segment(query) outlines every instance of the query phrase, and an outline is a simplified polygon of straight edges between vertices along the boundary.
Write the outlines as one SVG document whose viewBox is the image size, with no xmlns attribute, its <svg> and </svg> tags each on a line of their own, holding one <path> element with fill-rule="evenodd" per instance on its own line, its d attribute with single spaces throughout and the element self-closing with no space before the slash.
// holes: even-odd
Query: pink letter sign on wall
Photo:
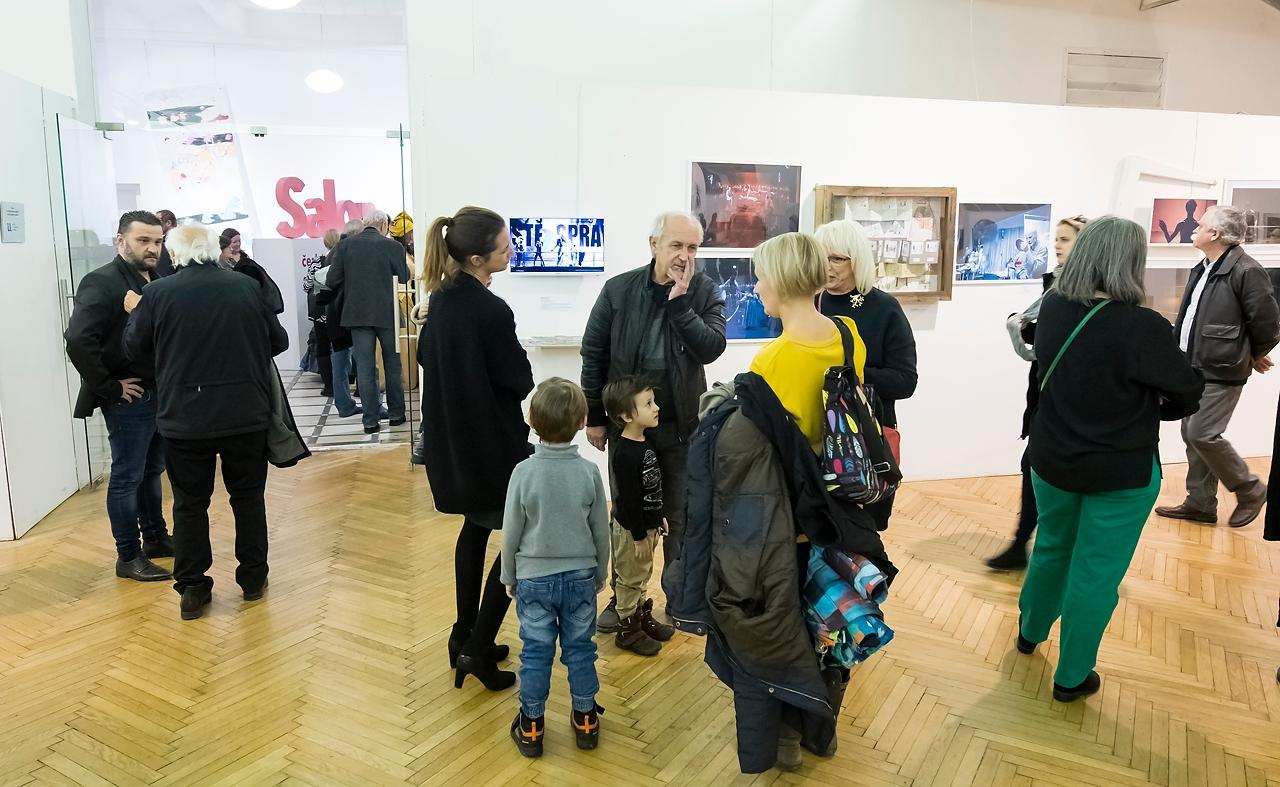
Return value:
<svg viewBox="0 0 1280 787">
<path fill-rule="evenodd" d="M 296 177 L 285 177 L 278 180 L 276 187 L 276 198 L 279 205 L 292 219 L 292 223 L 280 222 L 276 228 L 281 237 L 296 239 L 305 235 L 312 238 L 322 238 L 326 230 L 331 228 L 341 230 L 347 221 L 363 218 L 366 214 L 374 210 L 374 204 L 347 200 L 339 202 L 336 198 L 335 182 L 331 179 L 322 180 L 323 198 L 307 198 L 300 206 L 293 196 L 294 192 L 301 192 L 305 187 L 304 181 Z"/>
</svg>

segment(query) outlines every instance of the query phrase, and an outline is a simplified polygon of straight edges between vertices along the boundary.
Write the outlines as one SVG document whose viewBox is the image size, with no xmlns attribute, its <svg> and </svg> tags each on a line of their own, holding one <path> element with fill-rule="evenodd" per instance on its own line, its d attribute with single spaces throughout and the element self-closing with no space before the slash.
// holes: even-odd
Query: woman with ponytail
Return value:
<svg viewBox="0 0 1280 787">
<path fill-rule="evenodd" d="M 424 372 L 422 407 L 424 456 L 426 471 L 437 511 L 465 516 L 455 549 L 457 617 L 449 638 L 450 665 L 457 669 L 455 684 L 459 687 L 467 674 L 475 675 L 490 690 L 504 690 L 515 683 L 514 673 L 497 669 L 510 650 L 494 641 L 510 602 L 500 578 L 500 555 L 484 579 L 484 563 L 490 532 L 502 528 L 505 495 L 513 468 L 532 453 L 521 405 L 534 386 L 530 363 L 516 336 L 514 313 L 504 301 L 488 289 L 493 275 L 506 269 L 513 253 L 506 221 L 492 210 L 465 206 L 453 217 L 438 217 L 427 230 L 423 277 L 429 305 L 418 343 L 418 358 Z"/>
</svg>

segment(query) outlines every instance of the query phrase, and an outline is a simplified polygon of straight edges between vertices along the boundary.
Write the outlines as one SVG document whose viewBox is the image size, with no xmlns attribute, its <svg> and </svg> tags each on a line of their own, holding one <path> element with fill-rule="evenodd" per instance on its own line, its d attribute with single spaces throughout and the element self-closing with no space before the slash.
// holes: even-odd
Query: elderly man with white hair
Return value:
<svg viewBox="0 0 1280 787">
<path fill-rule="evenodd" d="M 655 390 L 660 423 L 646 435 L 657 457 L 662 479 L 663 509 L 670 529 L 663 542 L 664 559 L 663 584 L 665 589 L 683 537 L 688 442 L 697 423 L 699 398 L 707 389 L 704 366 L 718 359 L 726 348 L 724 302 L 710 278 L 696 270 L 696 254 L 704 233 L 697 218 L 679 211 L 659 214 L 649 236 L 650 263 L 607 280 L 591 312 L 582 342 L 582 385 L 588 401 L 587 438 L 600 451 L 619 436 L 611 431 L 602 401 L 604 386 L 625 376 L 642 375 Z M 640 649 L 653 649 L 643 638 L 670 639 L 673 629 L 654 620 L 648 604 L 624 621 L 619 619 L 615 598 L 598 619 L 602 632 L 620 631 L 619 644 L 640 642 Z"/>
<path fill-rule="evenodd" d="M 1207 382 L 1198 413 L 1182 420 L 1182 434 L 1188 454 L 1187 496 L 1181 505 L 1155 508 L 1158 516 L 1216 525 L 1219 481 L 1237 496 L 1237 506 L 1227 522 L 1232 527 L 1243 527 L 1256 519 L 1266 502 L 1267 490 L 1223 435 L 1251 372 L 1266 373 L 1274 364 L 1267 354 L 1280 340 L 1280 314 L 1268 274 L 1241 246 L 1246 230 L 1245 212 L 1233 206 L 1216 206 L 1209 209 L 1192 235 L 1192 244 L 1206 256 L 1189 278 L 1174 330 L 1182 348 L 1194 366 L 1202 371 Z"/>
<path fill-rule="evenodd" d="M 405 399 L 397 341 L 397 307 L 395 282 L 408 283 L 410 276 L 403 247 L 388 237 L 390 218 L 385 212 L 376 211 L 366 216 L 363 230 L 348 237 L 330 252 L 330 264 L 325 286 L 333 291 L 341 328 L 350 329 L 365 434 L 379 433 L 381 418 L 389 418 L 392 427 L 406 422 Z M 375 342 L 381 346 L 387 401 L 386 411 L 382 411 L 375 354 Z"/>
<path fill-rule="evenodd" d="M 211 232 L 198 224 L 174 228 L 166 239 L 175 273 L 148 285 L 130 316 L 122 341 L 130 358 L 155 365 L 158 406 L 156 425 L 166 444 L 166 463 L 173 493 L 174 588 L 181 594 L 180 613 L 184 620 L 199 618 L 211 600 L 213 581 L 207 574 L 212 564 L 208 511 L 218 459 L 235 521 L 236 580 L 246 601 L 260 600 L 266 588 L 268 540 L 264 493 L 267 478 L 268 434 L 272 424 L 273 357 L 288 348 L 288 336 L 252 278 L 218 267 L 219 247 Z"/>
</svg>

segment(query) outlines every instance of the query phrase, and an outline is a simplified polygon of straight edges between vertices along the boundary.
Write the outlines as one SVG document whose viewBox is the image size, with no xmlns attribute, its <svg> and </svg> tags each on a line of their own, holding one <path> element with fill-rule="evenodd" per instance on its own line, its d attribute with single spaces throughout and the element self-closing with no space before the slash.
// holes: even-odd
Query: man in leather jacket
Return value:
<svg viewBox="0 0 1280 787">
<path fill-rule="evenodd" d="M 1182 421 L 1182 434 L 1188 453 L 1187 498 L 1178 506 L 1156 508 L 1157 515 L 1212 524 L 1217 522 L 1217 497 L 1219 480 L 1237 497 L 1239 503 L 1227 522 L 1233 527 L 1243 527 L 1257 518 L 1266 501 L 1267 487 L 1247 466 L 1223 435 L 1251 372 L 1265 373 L 1274 365 L 1267 353 L 1280 341 L 1280 313 L 1267 272 L 1239 246 L 1247 229 L 1243 210 L 1228 206 L 1216 206 L 1208 210 L 1192 235 L 1192 244 L 1206 256 L 1189 278 L 1174 331 L 1193 365 L 1204 373 L 1206 384 L 1198 413 Z"/>
<path fill-rule="evenodd" d="M 606 384 L 625 375 L 645 375 L 655 389 L 661 422 L 647 436 L 658 455 L 664 488 L 664 510 L 670 529 L 663 542 L 664 557 L 663 588 L 668 587 L 668 569 L 678 555 L 684 529 L 688 440 L 697 424 L 698 397 L 707 389 L 703 367 L 719 358 L 726 348 L 724 302 L 710 278 L 696 270 L 696 253 L 704 235 L 698 219 L 685 213 L 669 212 L 657 217 L 649 239 L 652 260 L 647 265 L 611 278 L 604 286 L 590 314 L 582 342 L 582 385 L 588 401 L 587 438 L 594 447 L 603 451 L 611 437 L 601 395 Z M 600 631 L 617 630 L 617 616 L 612 604 L 601 614 Z"/>
<path fill-rule="evenodd" d="M 85 275 L 77 287 L 74 308 L 65 333 L 66 353 L 82 378 L 73 416 L 86 419 L 101 410 L 112 454 L 106 505 L 117 552 L 116 576 L 139 581 L 169 580 L 171 571 L 150 561 L 154 558 L 174 556 L 173 547 L 162 509 L 161 477 L 165 469 L 164 441 L 156 429 L 157 406 L 153 366 L 128 358 L 122 340 L 129 313 L 139 304 L 144 286 L 153 280 L 164 237 L 160 219 L 147 211 L 130 211 L 121 216 L 115 240 L 118 254 L 112 261 Z"/>
</svg>

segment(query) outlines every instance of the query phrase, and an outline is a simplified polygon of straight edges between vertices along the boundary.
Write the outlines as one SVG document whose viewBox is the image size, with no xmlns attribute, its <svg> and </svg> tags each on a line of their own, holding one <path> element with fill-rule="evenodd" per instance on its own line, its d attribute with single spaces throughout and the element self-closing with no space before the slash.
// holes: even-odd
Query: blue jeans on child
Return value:
<svg viewBox="0 0 1280 787">
<path fill-rule="evenodd" d="M 550 674 L 558 635 L 561 648 L 561 661 L 567 668 L 573 710 L 584 712 L 594 710 L 599 683 L 595 668 L 596 646 L 593 638 L 596 616 L 596 569 L 583 569 L 530 579 L 517 580 L 515 599 L 523 645 L 519 672 L 521 709 L 527 718 L 543 717 L 550 688 Z"/>
<path fill-rule="evenodd" d="M 157 432 L 156 419 L 158 407 L 154 388 L 147 388 L 135 401 L 127 402 L 122 398 L 101 405 L 111 451 L 111 464 L 106 503 L 108 515 L 119 559 L 127 562 L 141 555 L 140 537 L 151 540 L 164 538 L 167 533 L 167 524 L 163 515 L 161 477 L 165 469 L 164 438 Z"/>
</svg>

